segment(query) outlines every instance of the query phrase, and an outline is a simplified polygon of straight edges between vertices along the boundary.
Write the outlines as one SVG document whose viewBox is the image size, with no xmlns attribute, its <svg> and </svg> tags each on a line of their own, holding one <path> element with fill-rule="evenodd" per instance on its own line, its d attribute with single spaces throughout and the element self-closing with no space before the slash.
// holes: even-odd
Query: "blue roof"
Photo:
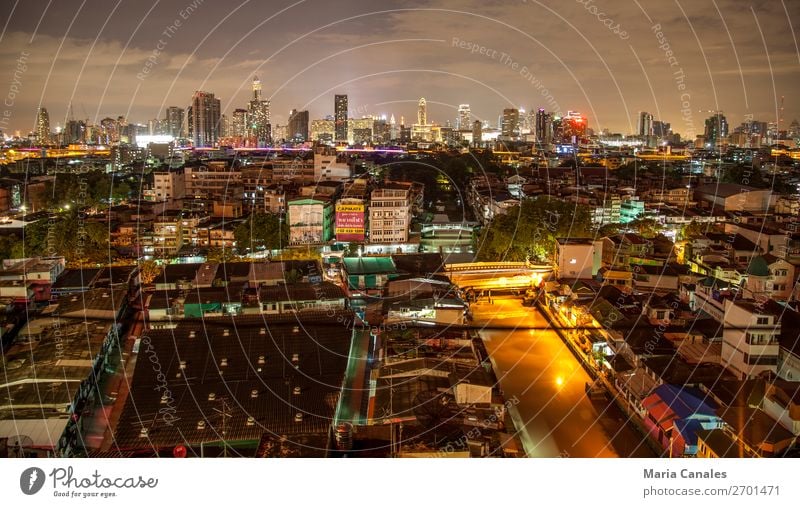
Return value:
<svg viewBox="0 0 800 507">
<path fill-rule="evenodd" d="M 716 417 L 716 412 L 712 403 L 704 401 L 704 397 L 701 393 L 694 389 L 670 384 L 663 384 L 653 389 L 650 396 L 657 396 L 662 402 L 668 406 L 678 419 L 687 419 L 697 415 L 706 415 Z"/>
<path fill-rule="evenodd" d="M 697 432 L 708 429 L 713 429 L 714 426 L 708 428 L 708 421 L 703 421 L 696 419 L 682 419 L 674 422 L 674 426 L 683 438 L 686 445 L 693 446 L 697 446 Z"/>
</svg>

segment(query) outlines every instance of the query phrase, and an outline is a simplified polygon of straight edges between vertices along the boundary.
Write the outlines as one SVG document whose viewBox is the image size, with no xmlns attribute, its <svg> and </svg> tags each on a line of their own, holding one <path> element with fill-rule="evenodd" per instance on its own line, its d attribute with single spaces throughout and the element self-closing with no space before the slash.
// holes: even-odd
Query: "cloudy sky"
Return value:
<svg viewBox="0 0 800 507">
<path fill-rule="evenodd" d="M 700 132 L 709 111 L 722 110 L 734 126 L 750 115 L 761 121 L 776 121 L 781 96 L 785 96 L 785 126 L 800 114 L 798 87 L 800 80 L 800 0 L 505 0 L 371 1 L 339 0 L 72 0 L 0 0 L 0 64 L 5 78 L 0 93 L 5 99 L 6 131 L 30 131 L 39 104 L 50 110 L 52 127 L 63 124 L 70 102 L 76 118 L 100 119 L 122 114 L 135 123 L 162 116 L 169 105 L 187 106 L 194 89 L 215 92 L 227 113 L 247 103 L 254 74 L 262 79 L 264 94 L 272 100 L 273 123 L 284 123 L 290 108 L 309 109 L 312 119 L 332 114 L 334 93 L 349 94 L 351 116 L 394 114 L 412 123 L 419 97 L 426 97 L 431 121 L 455 120 L 458 103 L 469 103 L 475 117 L 495 122 L 504 107 L 538 108 L 585 113 L 592 128 L 627 133 L 635 130 L 638 111 L 649 111 L 683 134 Z"/>
</svg>

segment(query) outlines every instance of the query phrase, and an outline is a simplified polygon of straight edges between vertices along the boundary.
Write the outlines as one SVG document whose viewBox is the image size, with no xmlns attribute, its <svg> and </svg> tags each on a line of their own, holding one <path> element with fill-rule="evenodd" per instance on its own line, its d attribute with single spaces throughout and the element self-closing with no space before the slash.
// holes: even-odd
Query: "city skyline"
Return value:
<svg viewBox="0 0 800 507">
<path fill-rule="evenodd" d="M 71 103 L 75 117 L 99 123 L 103 117 L 121 115 L 136 123 L 164 117 L 167 106 L 188 107 L 194 90 L 212 91 L 221 101 L 221 113 L 229 117 L 248 102 L 253 75 L 261 76 L 264 98 L 271 101 L 273 124 L 286 125 L 290 109 L 308 110 L 312 119 L 333 115 L 332 96 L 348 94 L 350 118 L 368 115 L 414 118 L 419 97 L 426 97 L 431 120 L 455 123 L 460 103 L 470 103 L 472 117 L 492 122 L 505 108 L 582 111 L 595 131 L 636 133 L 638 113 L 646 110 L 684 136 L 702 133 L 706 111 L 723 110 L 732 127 L 751 117 L 766 122 L 778 121 L 781 97 L 785 97 L 782 129 L 800 115 L 790 83 L 798 77 L 799 54 L 794 40 L 783 36 L 791 26 L 784 3 L 762 3 L 749 10 L 735 9 L 733 1 L 707 6 L 662 6 L 650 1 L 629 9 L 610 5 L 604 10 L 626 31 L 614 34 L 582 3 L 562 5 L 528 2 L 498 8 L 475 2 L 440 2 L 434 7 L 385 1 L 365 13 L 352 1 L 329 6 L 318 2 L 303 2 L 303 17 L 292 16 L 292 6 L 240 6 L 232 8 L 201 1 L 179 1 L 146 6 L 87 3 L 82 12 L 32 1 L 7 12 L 10 26 L 2 34 L 0 54 L 17 88 L 3 132 L 34 130 L 37 107 L 48 108 L 51 127 L 63 126 Z M 546 21 L 529 31 L 513 22 L 524 14 L 537 16 Z M 267 50 L 262 43 L 266 36 L 275 41 Z M 144 21 L 136 31 L 130 18 Z M 705 23 L 701 36 L 693 24 Z"/>
</svg>

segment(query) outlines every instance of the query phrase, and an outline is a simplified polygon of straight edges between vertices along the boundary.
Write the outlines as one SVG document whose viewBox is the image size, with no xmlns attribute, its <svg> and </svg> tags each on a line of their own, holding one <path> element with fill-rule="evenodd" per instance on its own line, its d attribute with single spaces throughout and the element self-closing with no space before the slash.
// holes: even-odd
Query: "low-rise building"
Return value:
<svg viewBox="0 0 800 507">
<path fill-rule="evenodd" d="M 769 301 L 743 300 L 729 300 L 725 300 L 724 330 L 722 348 L 722 357 L 723 365 L 739 377 L 743 379 L 755 377 L 763 372 L 776 372 L 778 361 L 781 310 L 776 303 Z"/>
<path fill-rule="evenodd" d="M 382 188 L 373 190 L 370 197 L 369 216 L 369 240 L 373 243 L 389 244 L 404 243 L 408 241 L 411 216 L 411 204 L 408 188 L 399 188 L 392 186 L 388 188 Z"/>
<path fill-rule="evenodd" d="M 292 200 L 288 202 L 287 220 L 289 228 L 289 241 L 290 245 L 319 244 L 326 243 L 332 239 L 334 230 L 334 219 L 333 206 L 330 200 L 318 197 L 316 198 L 301 198 Z"/>
</svg>

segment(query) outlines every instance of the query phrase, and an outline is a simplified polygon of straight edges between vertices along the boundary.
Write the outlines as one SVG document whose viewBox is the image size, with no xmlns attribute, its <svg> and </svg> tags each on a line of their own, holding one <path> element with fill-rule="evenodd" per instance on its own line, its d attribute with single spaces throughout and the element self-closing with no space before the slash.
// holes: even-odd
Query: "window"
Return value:
<svg viewBox="0 0 800 507">
<path fill-rule="evenodd" d="M 750 365 L 777 365 L 777 356 L 767 355 L 756 355 L 744 354 L 744 363 Z"/>
<path fill-rule="evenodd" d="M 768 325 L 769 323 L 769 317 L 757 317 L 757 325 Z"/>
</svg>

